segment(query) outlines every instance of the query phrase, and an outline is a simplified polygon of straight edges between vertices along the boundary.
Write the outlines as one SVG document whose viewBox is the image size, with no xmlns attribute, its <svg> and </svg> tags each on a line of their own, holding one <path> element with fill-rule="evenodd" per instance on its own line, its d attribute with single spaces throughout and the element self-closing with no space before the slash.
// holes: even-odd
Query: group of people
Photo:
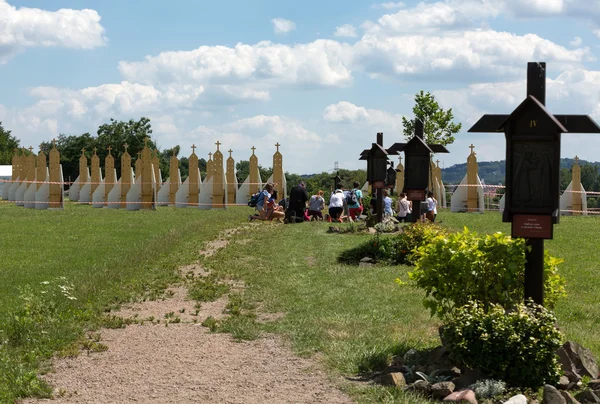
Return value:
<svg viewBox="0 0 600 404">
<path fill-rule="evenodd" d="M 363 195 L 358 182 L 354 182 L 351 190 L 344 191 L 341 185 L 330 195 L 328 206 L 328 212 L 324 217 L 323 212 L 326 205 L 322 189 L 309 198 L 304 180 L 300 182 L 290 190 L 289 198 L 278 199 L 278 194 L 272 183 L 268 183 L 260 193 L 255 208 L 257 213 L 248 217 L 250 221 L 257 220 L 274 220 L 286 223 L 296 223 L 313 220 L 326 220 L 332 222 L 357 221 L 364 212 Z M 393 209 L 393 200 L 389 195 L 388 191 L 384 189 L 383 204 L 384 216 L 395 216 L 398 221 L 412 221 L 412 202 L 408 201 L 406 193 L 400 193 L 396 206 L 396 213 Z M 423 214 L 420 220 L 434 222 L 437 215 L 437 202 L 432 193 L 428 191 L 425 209 L 422 209 Z M 370 206 L 373 213 L 375 213 L 376 200 L 373 196 Z"/>
</svg>

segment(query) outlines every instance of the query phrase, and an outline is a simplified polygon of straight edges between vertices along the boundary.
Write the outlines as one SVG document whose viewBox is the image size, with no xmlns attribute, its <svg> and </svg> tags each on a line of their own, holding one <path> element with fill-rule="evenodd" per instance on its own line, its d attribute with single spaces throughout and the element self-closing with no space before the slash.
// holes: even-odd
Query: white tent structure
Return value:
<svg viewBox="0 0 600 404">
<path fill-rule="evenodd" d="M 7 191 L 10 184 L 10 183 L 4 181 L 10 181 L 12 178 L 12 165 L 0 165 L 0 196 L 4 195 L 3 194 L 3 188 L 6 187 Z M 8 199 L 8 196 L 7 198 L 4 199 Z"/>
</svg>

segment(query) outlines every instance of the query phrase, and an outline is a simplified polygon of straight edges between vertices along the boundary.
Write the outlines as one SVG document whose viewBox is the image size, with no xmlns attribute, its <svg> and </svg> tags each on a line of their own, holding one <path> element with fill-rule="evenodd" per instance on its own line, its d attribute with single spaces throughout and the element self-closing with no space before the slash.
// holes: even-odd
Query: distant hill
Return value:
<svg viewBox="0 0 600 404">
<path fill-rule="evenodd" d="M 479 178 L 487 184 L 503 184 L 505 177 L 505 160 L 499 161 L 490 161 L 492 162 L 481 161 L 478 163 L 479 169 Z M 462 164 L 458 164 L 442 169 L 442 179 L 445 184 L 459 184 L 466 174 L 466 163 Z M 561 168 L 571 169 L 574 163 L 574 159 L 568 158 L 562 158 L 560 164 Z M 591 164 L 600 167 L 600 162 L 590 162 L 583 160 L 579 160 L 579 165 Z"/>
</svg>

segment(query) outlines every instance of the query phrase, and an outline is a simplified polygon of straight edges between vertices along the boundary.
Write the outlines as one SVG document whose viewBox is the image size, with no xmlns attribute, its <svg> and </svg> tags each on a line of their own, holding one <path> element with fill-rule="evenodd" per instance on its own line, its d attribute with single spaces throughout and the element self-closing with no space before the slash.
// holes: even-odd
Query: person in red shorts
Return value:
<svg viewBox="0 0 600 404">
<path fill-rule="evenodd" d="M 360 184 L 357 182 L 353 182 L 353 189 L 347 193 L 346 200 L 348 207 L 348 213 L 351 218 L 355 221 L 362 214 L 363 210 L 363 197 L 362 192 L 359 188 Z"/>
</svg>

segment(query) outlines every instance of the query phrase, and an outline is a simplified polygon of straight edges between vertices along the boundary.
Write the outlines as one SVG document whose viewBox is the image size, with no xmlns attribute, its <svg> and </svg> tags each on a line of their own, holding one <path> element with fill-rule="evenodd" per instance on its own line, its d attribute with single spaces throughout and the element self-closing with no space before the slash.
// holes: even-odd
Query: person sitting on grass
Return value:
<svg viewBox="0 0 600 404">
<path fill-rule="evenodd" d="M 363 197 L 362 192 L 359 188 L 360 185 L 359 182 L 353 182 L 353 189 L 348 192 L 346 197 L 348 209 L 348 214 L 353 220 L 357 220 L 363 212 Z"/>
<path fill-rule="evenodd" d="M 281 222 L 284 220 L 285 214 L 283 207 L 279 205 L 278 200 L 278 193 L 275 189 L 267 202 L 266 212 L 266 216 L 267 220 L 273 220 L 275 219 Z"/>
<path fill-rule="evenodd" d="M 267 208 L 267 203 L 270 198 L 273 191 L 273 184 L 267 183 L 264 188 L 261 192 L 258 199 L 255 209 L 256 209 L 257 213 L 249 216 L 249 221 L 256 220 L 268 220 L 267 213 L 268 213 Z"/>
<path fill-rule="evenodd" d="M 329 211 L 329 221 L 338 222 L 343 222 L 341 217 L 343 212 L 344 202 L 344 195 L 342 189 L 338 189 L 330 196 Z"/>
</svg>

